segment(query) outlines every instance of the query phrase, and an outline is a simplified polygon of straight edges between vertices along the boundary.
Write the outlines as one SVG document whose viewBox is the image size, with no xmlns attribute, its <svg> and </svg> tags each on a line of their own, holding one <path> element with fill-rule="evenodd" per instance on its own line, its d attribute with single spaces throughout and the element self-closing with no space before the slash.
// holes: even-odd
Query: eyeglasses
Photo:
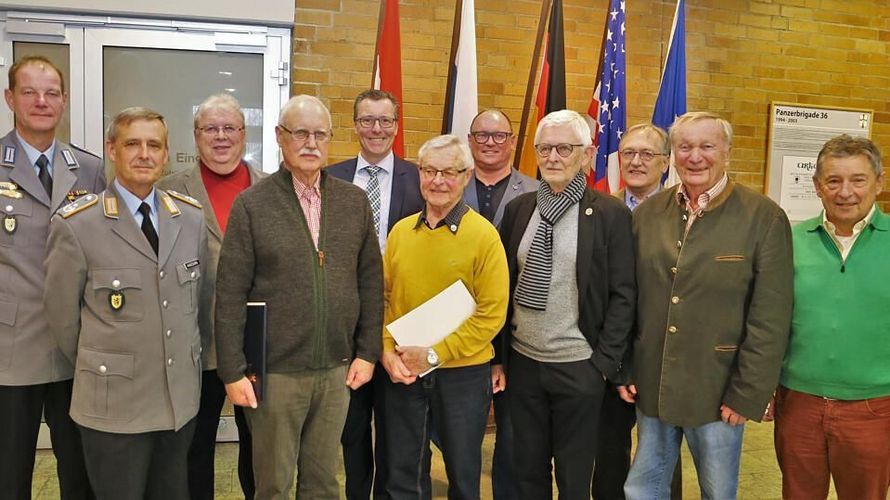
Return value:
<svg viewBox="0 0 890 500">
<path fill-rule="evenodd" d="M 421 174 L 426 180 L 434 180 L 438 174 L 441 174 L 443 179 L 450 182 L 455 180 L 463 173 L 467 171 L 467 169 L 451 169 L 439 170 L 427 167 L 423 167 L 419 169 Z"/>
<path fill-rule="evenodd" d="M 584 147 L 584 144 L 576 144 L 563 143 L 555 145 L 545 144 L 538 144 L 534 146 L 534 148 L 539 156 L 544 157 L 549 157 L 553 149 L 556 149 L 557 153 L 560 157 L 567 158 L 572 154 L 574 147 Z"/>
<path fill-rule="evenodd" d="M 301 142 L 309 141 L 308 140 L 310 136 L 314 137 L 316 143 L 327 143 L 333 136 L 333 132 L 323 130 L 311 132 L 303 129 L 295 130 L 291 130 L 283 125 L 279 124 L 278 127 L 291 135 L 294 141 Z"/>
<path fill-rule="evenodd" d="M 360 117 L 355 120 L 362 128 L 372 128 L 375 123 L 379 123 L 381 128 L 388 129 L 393 127 L 397 123 L 397 119 L 392 117 L 380 117 L 367 116 L 363 117 Z"/>
<path fill-rule="evenodd" d="M 506 142 L 508 138 L 512 137 L 512 132 L 492 132 L 479 131 L 469 133 L 477 144 L 484 144 L 488 142 L 489 138 L 493 140 L 495 144 L 502 144 Z"/>
<path fill-rule="evenodd" d="M 636 155 L 639 155 L 641 160 L 644 162 L 652 161 L 655 157 L 660 156 L 667 156 L 661 153 L 657 153 L 648 150 L 638 151 L 627 149 L 619 152 L 622 160 L 627 161 L 632 161 Z"/>
<path fill-rule="evenodd" d="M 237 127 L 230 125 L 219 126 L 213 125 L 210 125 L 202 127 L 196 127 L 196 129 L 202 132 L 205 136 L 214 137 L 218 135 L 221 131 L 226 137 L 231 137 L 244 130 L 244 127 Z"/>
</svg>

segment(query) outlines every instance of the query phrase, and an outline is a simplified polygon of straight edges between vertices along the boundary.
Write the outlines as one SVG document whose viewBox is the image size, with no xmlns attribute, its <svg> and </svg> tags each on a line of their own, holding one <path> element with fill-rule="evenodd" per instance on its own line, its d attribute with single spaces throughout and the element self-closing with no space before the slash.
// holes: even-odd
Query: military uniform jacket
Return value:
<svg viewBox="0 0 890 500">
<path fill-rule="evenodd" d="M 132 433 L 179 429 L 196 415 L 199 403 L 201 368 L 201 342 L 198 326 L 199 293 L 206 252 L 207 238 L 201 209 L 157 189 L 159 250 L 157 257 L 113 186 L 104 192 L 66 207 L 52 219 L 46 265 L 48 284 L 45 301 L 51 329 L 64 355 L 76 364 L 70 415 L 80 425 L 105 432 Z"/>
<path fill-rule="evenodd" d="M 88 193 L 97 193 L 106 188 L 101 159 L 56 140 L 53 160 L 53 192 L 51 198 L 46 193 L 14 131 L 0 139 L 0 263 L 0 386 L 34 385 L 69 379 L 73 376 L 73 367 L 61 353 L 50 334 L 43 309 L 44 275 L 43 261 L 45 257 L 48 229 L 52 213 L 75 198 Z"/>
<path fill-rule="evenodd" d="M 201 176 L 200 165 L 168 176 L 159 180 L 156 186 L 165 189 L 170 189 L 187 195 L 197 200 L 203 206 L 204 220 L 208 233 L 208 244 L 207 261 L 202 263 L 203 277 L 203 284 L 200 297 L 199 322 L 203 344 L 202 349 L 202 365 L 204 370 L 216 370 L 216 351 L 213 330 L 213 320 L 215 304 L 215 289 L 217 269 L 223 234 L 219 225 Z M 267 174 L 248 166 L 251 186 Z"/>
</svg>

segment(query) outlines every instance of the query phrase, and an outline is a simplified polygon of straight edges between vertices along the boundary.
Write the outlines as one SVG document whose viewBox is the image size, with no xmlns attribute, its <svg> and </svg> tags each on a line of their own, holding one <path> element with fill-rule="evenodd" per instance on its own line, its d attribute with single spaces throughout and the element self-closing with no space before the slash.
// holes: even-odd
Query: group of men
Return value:
<svg viewBox="0 0 890 500">
<path fill-rule="evenodd" d="M 162 179 L 168 156 L 166 121 L 150 108 L 127 108 L 113 117 L 104 147 L 115 177 L 106 187 L 101 159 L 55 139 L 67 98 L 62 73 L 46 59 L 29 56 L 12 65 L 5 97 L 17 124 L 0 142 L 0 406 L 0 491 L 12 498 L 28 498 L 41 414 L 50 428 L 63 499 L 212 498 L 215 437 L 225 397 L 235 404 L 239 436 L 239 478 L 246 498 L 289 498 L 295 479 L 298 498 L 340 498 L 337 474 L 342 448 L 347 498 L 431 498 L 430 442 L 441 448 L 452 498 L 479 498 L 482 441 L 493 400 L 497 430 L 492 472 L 493 498 L 551 498 L 554 471 L 560 498 L 677 498 L 679 448 L 684 436 L 693 455 L 703 498 L 735 499 L 744 423 L 776 418 L 776 446 L 786 498 L 825 498 L 832 476 L 840 498 L 884 499 L 890 480 L 890 343 L 881 341 L 890 324 L 885 313 L 889 220 L 874 203 L 884 181 L 880 152 L 870 140 L 843 136 L 828 141 L 819 154 L 814 180 L 824 213 L 792 229 L 781 207 L 728 178 L 733 127 L 717 115 L 693 111 L 678 118 L 668 133 L 647 123 L 629 128 L 618 146 L 625 189 L 612 197 L 587 188 L 586 179 L 595 150 L 587 123 L 575 111 L 557 111 L 540 120 L 534 139 L 540 182 L 509 167 L 517 139 L 506 113 L 489 109 L 476 116 L 467 137 L 437 136 L 420 147 L 417 166 L 392 154 L 400 104 L 388 93 L 371 89 L 356 97 L 353 116 L 359 156 L 326 168 L 332 131 L 331 113 L 315 96 L 293 96 L 282 109 L 275 132 L 283 161 L 268 177 L 244 163 L 245 116 L 231 95 L 211 95 L 195 111 L 194 134 L 199 164 Z M 399 345 L 386 326 L 456 282 L 461 281 L 476 303 L 470 318 L 434 345 Z M 267 307 L 267 372 L 262 402 L 255 395 L 243 349 L 247 302 L 264 301 Z M 660 183 L 672 155 L 682 183 L 666 190 Z M 630 432 L 637 423 L 638 450 L 630 463 Z"/>
</svg>

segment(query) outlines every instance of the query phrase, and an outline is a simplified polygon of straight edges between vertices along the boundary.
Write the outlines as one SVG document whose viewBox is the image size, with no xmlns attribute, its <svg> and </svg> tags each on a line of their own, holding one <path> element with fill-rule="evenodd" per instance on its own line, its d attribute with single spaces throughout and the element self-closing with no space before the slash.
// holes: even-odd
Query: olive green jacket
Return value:
<svg viewBox="0 0 890 500">
<path fill-rule="evenodd" d="M 788 339 L 792 306 L 793 273 L 790 225 L 782 209 L 766 197 L 732 182 L 699 214 L 688 214 L 677 198 L 678 186 L 661 192 L 640 205 L 634 213 L 638 291 L 637 337 L 634 342 L 633 379 L 638 389 L 638 407 L 647 415 L 678 426 L 696 426 L 718 420 L 722 403 L 751 420 L 759 421 L 776 384 Z M 699 217 L 684 237 L 687 215 Z"/>
</svg>

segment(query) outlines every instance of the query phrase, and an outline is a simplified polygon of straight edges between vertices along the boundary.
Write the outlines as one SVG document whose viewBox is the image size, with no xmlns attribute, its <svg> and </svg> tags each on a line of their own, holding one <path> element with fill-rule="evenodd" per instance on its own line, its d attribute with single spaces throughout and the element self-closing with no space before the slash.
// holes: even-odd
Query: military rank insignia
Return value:
<svg viewBox="0 0 890 500">
<path fill-rule="evenodd" d="M 11 215 L 9 215 L 4 218 L 4 229 L 8 234 L 12 234 L 16 231 L 17 227 L 17 221 L 15 217 Z"/>
<path fill-rule="evenodd" d="M 124 293 L 120 290 L 113 290 L 109 295 L 109 304 L 113 311 L 117 311 L 121 310 L 125 304 L 125 297 Z"/>
</svg>

